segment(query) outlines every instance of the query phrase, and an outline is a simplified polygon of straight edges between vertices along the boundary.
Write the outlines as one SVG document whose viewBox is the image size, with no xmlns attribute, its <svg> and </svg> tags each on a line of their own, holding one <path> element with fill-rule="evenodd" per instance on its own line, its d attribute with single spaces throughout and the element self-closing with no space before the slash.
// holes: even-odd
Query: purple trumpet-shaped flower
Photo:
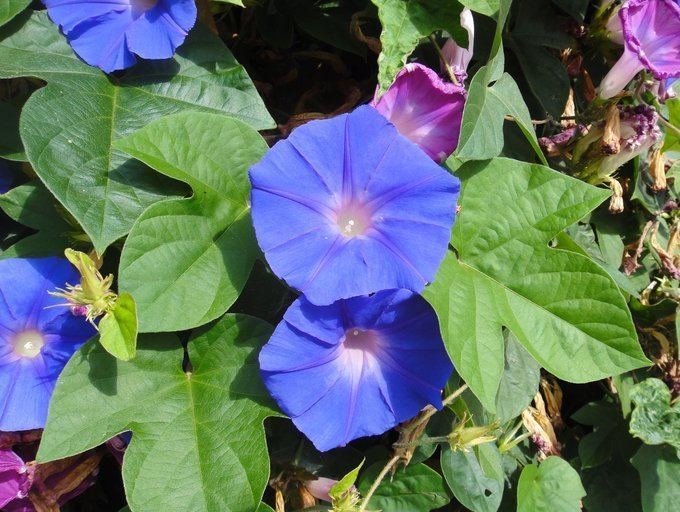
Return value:
<svg viewBox="0 0 680 512">
<path fill-rule="evenodd" d="M 617 95 L 639 72 L 647 68 L 659 81 L 680 76 L 680 7 L 672 0 L 628 0 L 618 11 L 624 46 L 623 54 L 602 81 L 599 90 L 600 97 L 606 99 Z M 619 38 L 613 21 L 609 26 L 615 40 Z"/>
<path fill-rule="evenodd" d="M 0 449 L 0 508 L 4 508 L 9 503 L 16 499 L 22 499 L 26 497 L 30 488 L 32 481 L 32 472 L 22 459 L 10 449 Z"/>
<path fill-rule="evenodd" d="M 274 273 L 305 295 L 314 304 L 330 304 L 339 299 L 369 294 L 380 290 L 403 288 L 419 292 L 433 279 L 447 249 L 460 186 L 458 180 L 436 164 L 412 143 L 398 133 L 396 128 L 370 106 L 363 106 L 351 113 L 327 120 L 311 122 L 294 130 L 288 139 L 278 142 L 250 172 L 252 187 L 252 215 L 257 239 Z"/>
<path fill-rule="evenodd" d="M 453 368 L 442 341 L 436 316 L 432 308 L 422 297 L 406 290 L 381 291 L 372 296 L 342 300 L 328 306 L 315 306 L 302 297 L 292 304 L 259 356 L 261 371 L 266 387 L 282 409 L 319 450 L 324 451 L 343 445 L 356 438 L 380 434 L 415 415 L 428 404 L 441 408 L 441 392 Z"/>
<path fill-rule="evenodd" d="M 399 73 L 390 88 L 379 98 L 374 99 L 371 105 L 395 126 L 400 133 L 418 145 L 434 160 L 438 163 L 446 159 L 457 147 L 464 106 L 468 94 L 462 86 L 443 81 L 433 70 L 419 64 L 412 63 L 406 65 Z"/>
<path fill-rule="evenodd" d="M 57 378 L 73 353 L 96 332 L 84 319 L 72 315 L 68 308 L 56 307 L 62 302 L 48 292 L 65 286 L 68 281 L 76 282 L 80 277 L 68 261 L 58 258 L 37 259 L 8 259 L 0 261 L 0 389 L 4 390 L 0 402 L 0 431 L 18 431 L 44 427 L 50 398 Z"/>
<path fill-rule="evenodd" d="M 10 190 L 12 183 L 13 179 L 8 166 L 4 160 L 0 159 L 0 194 L 3 194 Z"/>
<path fill-rule="evenodd" d="M 447 72 L 446 65 L 450 67 L 459 83 L 462 84 L 467 78 L 467 69 L 473 54 L 474 42 L 474 22 L 471 10 L 467 7 L 462 10 L 460 17 L 461 26 L 467 31 L 468 37 L 468 48 L 461 48 L 452 38 L 449 38 L 442 48 L 442 52 L 446 61 L 442 63 L 442 72 Z"/>
<path fill-rule="evenodd" d="M 106 72 L 127 68 L 135 64 L 137 56 L 147 59 L 166 59 L 172 57 L 195 23 L 197 15 L 195 0 L 43 0 L 51 19 L 60 26 L 77 55 L 90 65 L 96 66 Z"/>
</svg>

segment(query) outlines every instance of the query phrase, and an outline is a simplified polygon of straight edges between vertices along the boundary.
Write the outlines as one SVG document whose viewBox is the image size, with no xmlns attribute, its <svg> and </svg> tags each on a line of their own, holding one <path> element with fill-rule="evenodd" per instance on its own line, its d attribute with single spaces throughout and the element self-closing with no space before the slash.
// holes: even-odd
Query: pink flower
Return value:
<svg viewBox="0 0 680 512">
<path fill-rule="evenodd" d="M 461 85 L 467 77 L 467 68 L 472 57 L 474 44 L 474 22 L 472 14 L 469 8 L 464 8 L 461 13 L 460 18 L 461 26 L 468 32 L 468 48 L 462 48 L 450 37 L 442 48 L 442 52 L 445 58 L 446 62 L 451 68 L 456 78 Z M 442 72 L 446 72 L 446 65 L 442 62 Z"/>
<path fill-rule="evenodd" d="M 399 132 L 416 144 L 434 160 L 439 163 L 446 159 L 456 148 L 458 141 L 463 112 L 467 94 L 463 87 L 443 81 L 434 71 L 420 64 L 412 63 L 406 65 L 400 72 L 391 86 L 379 99 L 375 98 L 370 104 L 396 127 Z"/>
<path fill-rule="evenodd" d="M 621 7 L 618 14 L 624 46 L 624 53 L 605 77 L 600 85 L 599 96 L 604 99 L 611 98 L 620 92 L 642 69 L 648 69 L 658 81 L 680 76 L 680 7 L 672 0 L 630 0 Z M 614 40 L 620 40 L 616 24 L 613 20 L 608 25 Z"/>
</svg>

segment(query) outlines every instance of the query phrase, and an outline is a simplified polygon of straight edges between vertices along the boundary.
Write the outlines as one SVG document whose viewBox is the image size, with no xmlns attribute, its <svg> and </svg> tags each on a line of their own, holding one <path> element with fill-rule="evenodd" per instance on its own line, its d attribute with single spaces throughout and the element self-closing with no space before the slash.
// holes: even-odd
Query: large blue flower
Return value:
<svg viewBox="0 0 680 512">
<path fill-rule="evenodd" d="M 147 59 L 164 59 L 172 57 L 195 23 L 197 15 L 195 0 L 43 0 L 51 19 L 60 26 L 75 52 L 90 65 L 96 66 L 106 72 L 123 69 L 132 66 L 136 61 L 135 55 Z"/>
<path fill-rule="evenodd" d="M 45 424 L 49 402 L 57 377 L 73 353 L 95 333 L 95 329 L 81 317 L 73 316 L 68 308 L 54 307 L 62 301 L 48 293 L 78 280 L 78 275 L 69 262 L 59 258 L 43 258 L 39 259 L 9 259 L 0 261 L 0 431 L 12 431 L 42 428 Z"/>
<path fill-rule="evenodd" d="M 453 368 L 442 341 L 436 316 L 432 308 L 422 297 L 407 290 L 381 291 L 369 297 L 358 297 L 325 306 L 315 306 L 302 297 L 292 304 L 259 356 L 260 366 L 266 387 L 285 413 L 289 415 L 297 427 L 322 451 L 342 446 L 359 437 L 380 434 L 415 415 L 428 404 L 441 408 L 441 392 Z"/>
<path fill-rule="evenodd" d="M 273 271 L 316 304 L 329 304 L 340 298 L 348 298 L 388 289 L 408 289 L 419 292 L 433 279 L 447 249 L 459 188 L 459 181 L 435 163 L 418 147 L 399 133 L 394 126 L 370 106 L 363 106 L 351 113 L 327 120 L 311 122 L 295 130 L 287 140 L 278 142 L 250 172 L 252 187 L 252 213 L 257 239 Z"/>
</svg>

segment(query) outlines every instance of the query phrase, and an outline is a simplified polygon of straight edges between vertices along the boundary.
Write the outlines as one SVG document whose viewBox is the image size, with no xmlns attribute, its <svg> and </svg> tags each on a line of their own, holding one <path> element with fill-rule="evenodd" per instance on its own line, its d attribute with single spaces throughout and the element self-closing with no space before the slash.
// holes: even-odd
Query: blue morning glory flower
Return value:
<svg viewBox="0 0 680 512">
<path fill-rule="evenodd" d="M 311 303 L 323 305 L 334 301 L 388 289 L 408 289 L 419 292 L 433 279 L 447 249 L 459 191 L 459 181 L 430 159 L 427 154 L 398 132 L 396 128 L 372 107 L 363 106 L 350 113 L 326 120 L 314 121 L 294 130 L 288 139 L 278 142 L 250 172 L 252 187 L 252 215 L 257 239 L 274 273 L 304 294 Z"/>
<path fill-rule="evenodd" d="M 78 282 L 79 276 L 69 262 L 63 259 L 51 257 L 38 259 L 9 259 L 0 261 L 0 391 L 0 431 L 26 430 L 44 427 L 50 398 L 57 378 L 72 354 L 87 340 L 94 335 L 95 329 L 81 317 L 73 316 L 68 308 L 56 307 L 62 301 L 48 293 L 64 286 L 68 282 Z"/>
<path fill-rule="evenodd" d="M 4 160 L 0 159 L 0 194 L 3 194 L 10 190 L 12 183 L 13 179 L 9 168 L 7 164 Z"/>
<path fill-rule="evenodd" d="M 415 415 L 428 404 L 442 408 L 441 392 L 453 368 L 442 341 L 436 316 L 432 308 L 422 297 L 407 290 L 381 291 L 371 296 L 341 300 L 327 306 L 315 306 L 303 296 L 294 302 L 259 355 L 260 368 L 266 387 L 282 409 L 319 450 L 324 451 L 343 445 L 359 437 L 380 434 Z"/>
<path fill-rule="evenodd" d="M 172 57 L 195 23 L 197 15 L 195 0 L 43 0 L 51 19 L 60 26 L 77 55 L 90 65 L 96 66 L 106 72 L 128 68 L 137 62 L 135 55 L 145 59 L 166 59 Z"/>
</svg>

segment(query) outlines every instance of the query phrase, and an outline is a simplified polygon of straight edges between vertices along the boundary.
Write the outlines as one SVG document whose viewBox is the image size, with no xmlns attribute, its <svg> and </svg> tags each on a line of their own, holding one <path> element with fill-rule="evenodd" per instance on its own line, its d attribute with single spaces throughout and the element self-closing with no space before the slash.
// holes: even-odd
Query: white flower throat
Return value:
<svg viewBox="0 0 680 512">
<path fill-rule="evenodd" d="M 14 352 L 21 357 L 32 359 L 38 356 L 45 344 L 45 341 L 43 337 L 39 332 L 30 330 L 32 331 L 25 331 L 17 335 L 14 342 Z"/>
</svg>

